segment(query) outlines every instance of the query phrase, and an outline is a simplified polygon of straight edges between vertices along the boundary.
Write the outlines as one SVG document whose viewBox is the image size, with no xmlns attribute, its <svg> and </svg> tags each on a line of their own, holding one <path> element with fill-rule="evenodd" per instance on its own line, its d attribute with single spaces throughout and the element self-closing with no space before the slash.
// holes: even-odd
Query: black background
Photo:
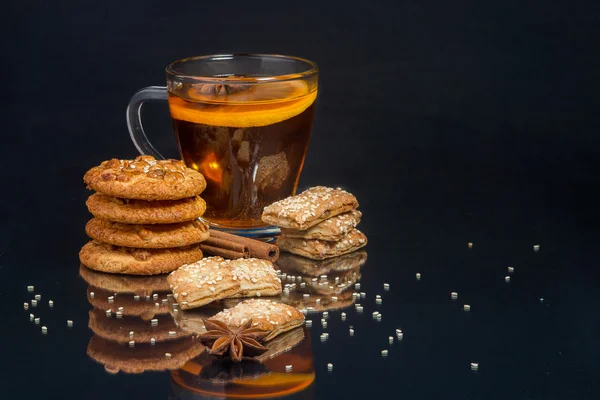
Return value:
<svg viewBox="0 0 600 400">
<path fill-rule="evenodd" d="M 516 330 L 554 332 L 541 343 L 533 333 L 517 345 L 515 357 L 503 367 L 516 368 L 523 379 L 501 373 L 481 383 L 479 391 L 451 384 L 447 369 L 438 369 L 440 358 L 421 359 L 425 373 L 402 386 L 412 397 L 489 398 L 597 398 L 598 389 L 593 381 L 599 374 L 597 239 L 600 142 L 598 112 L 600 14 L 597 2 L 521 1 L 382 1 L 303 3 L 278 2 L 126 1 L 22 1 L 3 6 L 2 39 L 1 156 L 0 307 L 6 319 L 2 324 L 2 386 L 43 397 L 75 385 L 80 393 L 90 376 L 67 371 L 78 368 L 55 353 L 51 356 L 31 344 L 40 336 L 21 337 L 23 285 L 36 274 L 60 287 L 66 299 L 79 295 L 84 285 L 61 287 L 61 274 L 77 275 L 77 250 L 85 241 L 83 227 L 88 216 L 84 203 L 88 194 L 81 180 L 85 171 L 105 159 L 135 157 L 136 151 L 128 136 L 124 113 L 130 96 L 142 86 L 165 84 L 164 67 L 173 60 L 196 55 L 231 52 L 287 53 L 316 61 L 320 68 L 320 87 L 315 125 L 300 187 L 318 184 L 342 186 L 357 194 L 365 217 L 361 227 L 368 234 L 370 265 L 385 277 L 414 277 L 414 264 L 429 265 L 449 280 L 459 274 L 461 263 L 451 260 L 452 250 L 471 241 L 488 249 L 480 261 L 505 265 L 538 243 L 554 252 L 536 266 L 543 273 L 531 282 L 562 295 L 561 311 Z M 144 116 L 148 134 L 162 154 L 177 156 L 166 104 L 148 105 Z M 550 379 L 539 381 L 527 374 L 529 364 L 558 366 Z M 571 350 L 568 360 L 543 359 L 560 341 Z M 335 390 L 322 387 L 316 395 L 335 397 Z M 368 394 L 343 389 L 341 395 Z M 534 343 L 542 347 L 528 354 Z M 58 370 L 70 377 L 66 384 Z M 132 386 L 122 393 L 137 393 Z"/>
</svg>

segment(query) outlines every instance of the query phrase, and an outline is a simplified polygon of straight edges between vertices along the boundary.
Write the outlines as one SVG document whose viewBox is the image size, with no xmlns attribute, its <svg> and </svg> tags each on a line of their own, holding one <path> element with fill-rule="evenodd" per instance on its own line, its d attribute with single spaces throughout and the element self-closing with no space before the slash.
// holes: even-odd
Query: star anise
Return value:
<svg viewBox="0 0 600 400">
<path fill-rule="evenodd" d="M 229 356 L 233 362 L 240 362 L 243 356 L 252 357 L 262 354 L 268 350 L 266 347 L 262 346 L 259 342 L 267 336 L 270 332 L 257 328 L 252 328 L 252 319 L 248 321 L 235 330 L 230 329 L 225 323 L 215 320 L 203 319 L 207 332 L 199 336 L 199 341 L 205 346 L 210 348 L 209 354 L 216 355 L 224 355 L 228 351 Z"/>
<path fill-rule="evenodd" d="M 231 94 L 246 90 L 247 90 L 251 87 L 249 85 L 239 84 L 191 84 L 192 88 L 200 95 L 210 95 L 219 96 Z"/>
</svg>

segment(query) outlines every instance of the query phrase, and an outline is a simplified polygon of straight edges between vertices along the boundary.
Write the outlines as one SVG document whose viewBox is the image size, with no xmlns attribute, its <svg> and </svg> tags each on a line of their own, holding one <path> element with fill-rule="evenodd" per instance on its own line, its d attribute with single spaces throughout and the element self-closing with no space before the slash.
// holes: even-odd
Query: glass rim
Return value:
<svg viewBox="0 0 600 400">
<path fill-rule="evenodd" d="M 315 62 L 299 57 L 277 54 L 255 53 L 231 53 L 227 54 L 218 54 L 189 57 L 177 60 L 169 64 L 165 69 L 167 75 L 171 76 L 178 79 L 184 79 L 217 84 L 233 84 L 237 83 L 244 84 L 260 84 L 265 83 L 290 81 L 304 78 L 318 73 L 318 68 Z M 303 63 L 307 65 L 307 70 L 302 72 L 290 74 L 272 75 L 261 77 L 236 77 L 224 76 L 220 77 L 185 74 L 175 71 L 175 65 L 192 61 L 213 59 L 222 60 L 248 57 L 271 58 L 275 58 L 291 60 Z"/>
</svg>

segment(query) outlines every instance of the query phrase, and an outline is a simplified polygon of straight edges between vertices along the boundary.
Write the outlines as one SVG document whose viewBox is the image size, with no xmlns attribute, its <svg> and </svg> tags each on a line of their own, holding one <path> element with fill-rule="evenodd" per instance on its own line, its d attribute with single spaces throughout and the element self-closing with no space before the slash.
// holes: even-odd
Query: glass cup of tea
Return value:
<svg viewBox="0 0 600 400">
<path fill-rule="evenodd" d="M 181 156 L 187 166 L 201 172 L 207 180 L 207 188 L 201 195 L 207 203 L 207 209 L 203 219 L 215 228 L 246 236 L 269 236 L 278 233 L 278 229 L 262 222 L 261 215 L 264 207 L 295 193 L 309 143 L 318 89 L 318 69 L 315 63 L 301 58 L 278 55 L 252 54 L 231 54 L 194 57 L 173 62 L 166 67 L 167 87 L 152 86 L 140 90 L 132 97 L 127 110 L 127 122 L 131 138 L 140 153 L 164 158 L 149 142 L 142 127 L 140 111 L 143 103 L 148 100 L 168 100 L 175 135 Z"/>
</svg>

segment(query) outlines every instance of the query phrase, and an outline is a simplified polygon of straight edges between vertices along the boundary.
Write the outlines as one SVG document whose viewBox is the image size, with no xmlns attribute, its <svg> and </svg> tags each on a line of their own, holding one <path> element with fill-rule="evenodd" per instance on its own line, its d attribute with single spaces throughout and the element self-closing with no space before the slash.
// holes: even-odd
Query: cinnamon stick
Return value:
<svg viewBox="0 0 600 400">
<path fill-rule="evenodd" d="M 226 250 L 231 251 L 242 254 L 243 255 L 237 258 L 246 258 L 250 257 L 249 247 L 242 243 L 235 242 L 231 240 L 224 239 L 215 237 L 213 232 L 211 229 L 209 238 L 201 243 L 201 247 L 203 245 Z"/>
<path fill-rule="evenodd" d="M 247 253 L 239 252 L 232 250 L 208 245 L 204 242 L 199 245 L 201 250 L 208 255 L 215 256 L 220 256 L 229 259 L 248 258 Z"/>
<path fill-rule="evenodd" d="M 212 229 L 210 229 L 210 240 L 222 240 L 228 243 L 228 249 L 232 249 L 233 243 L 245 246 L 248 250 L 248 254 L 245 258 L 250 257 L 264 259 L 272 262 L 276 261 L 279 256 L 279 249 L 276 245 L 263 242 L 253 239 L 239 236 L 227 233 Z M 213 244 L 209 244 L 209 246 L 216 246 Z M 208 243 L 208 240 L 202 243 Z"/>
</svg>

